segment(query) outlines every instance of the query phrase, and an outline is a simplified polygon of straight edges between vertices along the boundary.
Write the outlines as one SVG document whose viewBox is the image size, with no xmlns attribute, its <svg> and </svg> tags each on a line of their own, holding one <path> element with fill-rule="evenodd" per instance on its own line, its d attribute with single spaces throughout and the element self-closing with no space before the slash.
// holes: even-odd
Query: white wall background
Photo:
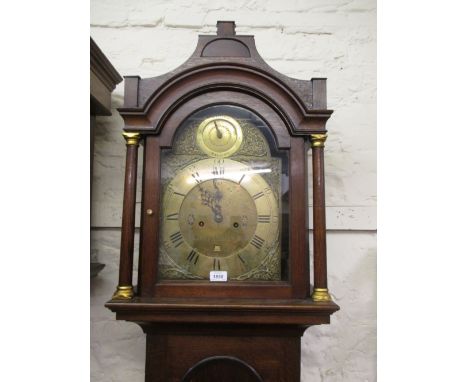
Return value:
<svg viewBox="0 0 468 382">
<path fill-rule="evenodd" d="M 328 108 L 336 110 L 328 123 L 329 137 L 326 144 L 326 181 L 329 275 L 329 289 L 342 310 L 332 316 L 331 324 L 309 328 L 303 337 L 302 354 L 302 382 L 376 381 L 376 6 L 373 0 L 261 0 L 225 1 L 193 0 L 164 1 L 152 0 L 91 0 L 91 35 L 121 75 L 138 75 L 148 77 L 164 74 L 184 62 L 195 49 L 198 33 L 215 33 L 217 20 L 236 20 L 238 34 L 255 34 L 258 52 L 272 67 L 291 77 L 306 79 L 313 77 L 328 77 Z M 145 338 L 137 325 L 119 321 L 103 306 L 115 290 L 118 268 L 125 145 L 120 133 L 124 124 L 115 109 L 123 104 L 123 82 L 113 93 L 113 116 L 98 118 L 96 127 L 92 211 L 92 253 L 107 266 L 91 283 L 91 381 L 96 382 L 144 382 Z M 137 235 L 135 248 L 139 248 Z"/>
</svg>

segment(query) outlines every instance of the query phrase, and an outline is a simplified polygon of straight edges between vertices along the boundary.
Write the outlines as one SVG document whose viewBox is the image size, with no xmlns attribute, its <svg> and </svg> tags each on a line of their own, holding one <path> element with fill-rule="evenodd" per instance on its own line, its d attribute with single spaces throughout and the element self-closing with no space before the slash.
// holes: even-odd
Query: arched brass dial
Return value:
<svg viewBox="0 0 468 382">
<path fill-rule="evenodd" d="M 197 129 L 196 139 L 199 146 L 206 154 L 212 157 L 221 158 L 228 157 L 232 155 L 240 148 L 243 138 L 242 130 L 238 122 L 234 118 L 227 116 L 215 116 L 206 119 L 200 123 Z"/>
</svg>

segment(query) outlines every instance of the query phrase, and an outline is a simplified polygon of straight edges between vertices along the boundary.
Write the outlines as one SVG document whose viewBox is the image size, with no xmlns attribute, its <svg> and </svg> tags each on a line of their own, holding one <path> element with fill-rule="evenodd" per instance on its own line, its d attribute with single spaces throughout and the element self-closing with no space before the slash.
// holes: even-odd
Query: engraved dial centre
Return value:
<svg viewBox="0 0 468 382">
<path fill-rule="evenodd" d="M 253 199 L 243 187 L 233 181 L 222 179 L 211 179 L 196 185 L 186 196 L 180 208 L 179 219 L 181 232 L 186 242 L 198 252 L 207 256 L 225 257 L 237 252 L 249 244 L 256 230 L 257 222 L 257 210 Z"/>
</svg>

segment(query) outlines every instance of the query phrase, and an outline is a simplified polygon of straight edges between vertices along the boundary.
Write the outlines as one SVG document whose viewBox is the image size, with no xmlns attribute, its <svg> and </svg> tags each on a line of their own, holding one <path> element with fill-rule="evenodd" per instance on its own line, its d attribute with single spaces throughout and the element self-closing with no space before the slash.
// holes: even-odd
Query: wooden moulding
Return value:
<svg viewBox="0 0 468 382">
<path fill-rule="evenodd" d="M 332 110 L 312 109 L 307 109 L 294 92 L 277 79 L 254 67 L 249 67 L 235 63 L 213 63 L 208 66 L 194 67 L 170 79 L 159 88 L 155 88 L 146 103 L 140 107 L 126 107 L 118 109 L 125 122 L 125 129 L 129 131 L 137 131 L 152 134 L 159 132 L 172 112 L 190 99 L 200 94 L 207 94 L 217 91 L 230 90 L 250 95 L 271 106 L 285 119 L 291 135 L 308 135 L 312 133 L 325 132 L 325 124 L 332 113 Z M 146 95 L 142 91 L 142 86 L 151 86 L 144 79 L 136 81 L 131 77 L 132 85 L 130 94 L 135 95 L 125 100 L 125 105 L 135 104 Z M 310 81 L 306 81 L 309 87 L 309 94 L 312 88 Z M 134 87 L 138 85 L 138 91 Z M 126 83 L 130 80 L 126 78 Z"/>
<path fill-rule="evenodd" d="M 306 326 L 324 324 L 331 322 L 329 316 L 340 308 L 334 302 L 314 302 L 309 299 L 216 299 L 188 298 L 184 299 L 156 298 L 142 298 L 134 297 L 131 302 L 107 302 L 106 307 L 117 314 L 117 319 L 138 322 L 167 323 L 187 323 L 256 324 L 262 325 L 277 324 Z"/>
<path fill-rule="evenodd" d="M 115 89 L 116 85 L 122 81 L 122 77 L 120 75 L 91 37 L 90 42 L 90 88 L 91 114 L 96 115 L 111 115 L 111 92 Z"/>
</svg>

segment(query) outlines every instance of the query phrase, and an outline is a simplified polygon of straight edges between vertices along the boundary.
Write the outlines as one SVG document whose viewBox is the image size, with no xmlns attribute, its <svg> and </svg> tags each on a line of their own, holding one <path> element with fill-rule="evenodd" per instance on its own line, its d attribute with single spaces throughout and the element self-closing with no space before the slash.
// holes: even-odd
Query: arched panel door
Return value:
<svg viewBox="0 0 468 382">
<path fill-rule="evenodd" d="M 213 381 L 220 382 L 262 382 L 263 380 L 254 368 L 238 358 L 225 356 L 217 356 L 204 359 L 191 368 L 182 379 L 182 382 L 209 382 Z"/>
<path fill-rule="evenodd" d="M 290 137 L 288 130 L 288 124 L 279 111 L 251 95 L 233 91 L 221 91 L 199 95 L 176 108 L 167 118 L 159 133 L 146 136 L 144 174 L 143 211 L 153 211 L 152 215 L 144 215 L 142 219 L 141 256 L 140 268 L 145 272 L 139 287 L 142 296 L 172 297 L 214 297 L 303 298 L 309 295 L 308 248 L 303 206 L 307 203 L 305 174 L 306 169 L 305 142 L 302 137 Z M 209 280 L 211 270 L 226 272 L 227 283 L 213 287 Z M 295 226 L 295 232 L 291 233 L 289 226 Z"/>
</svg>

